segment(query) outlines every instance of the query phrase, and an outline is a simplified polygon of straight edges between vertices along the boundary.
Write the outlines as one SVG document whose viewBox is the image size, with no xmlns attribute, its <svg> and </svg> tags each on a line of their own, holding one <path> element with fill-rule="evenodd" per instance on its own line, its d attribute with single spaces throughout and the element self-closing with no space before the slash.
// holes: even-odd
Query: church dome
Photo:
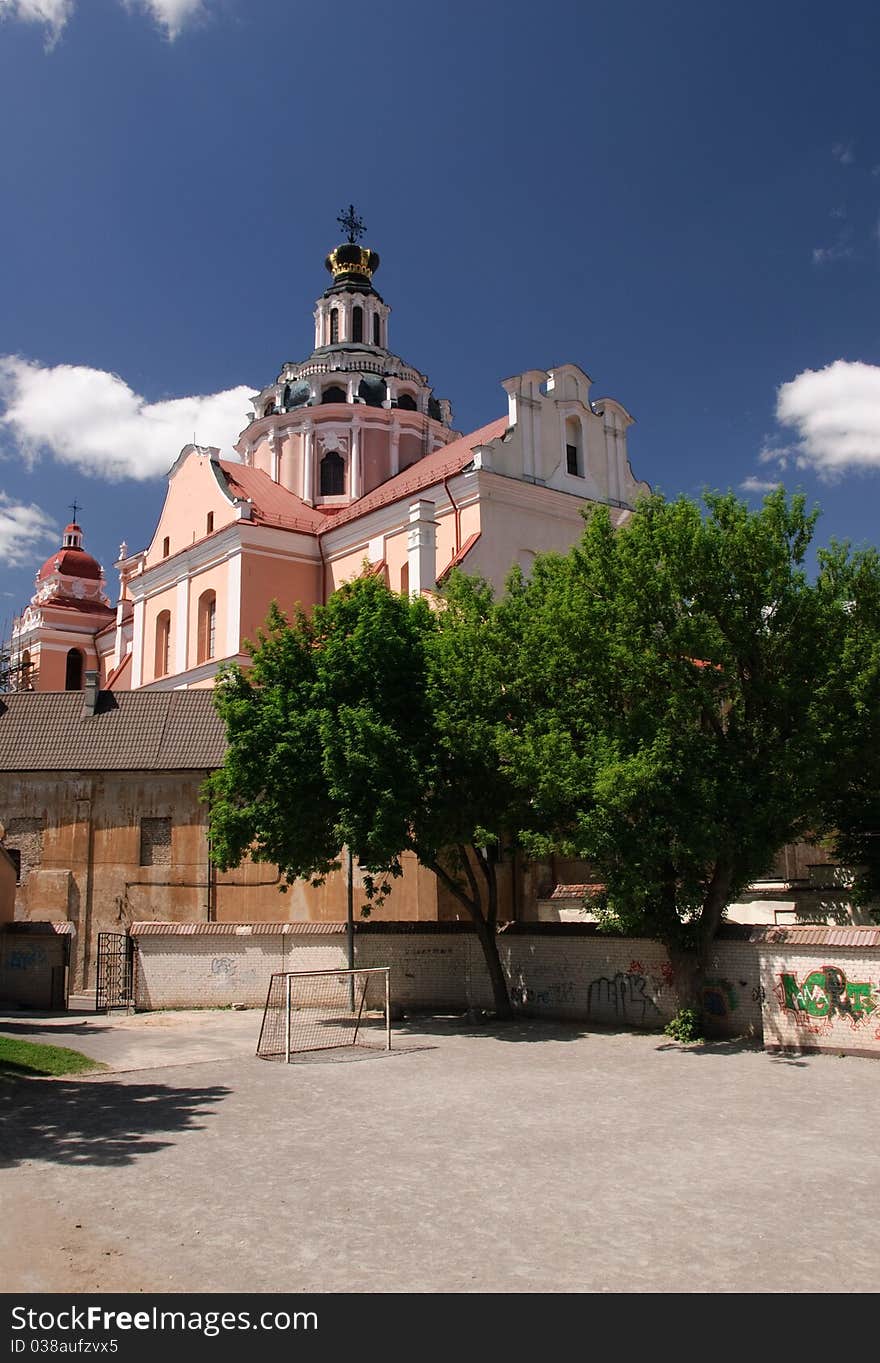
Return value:
<svg viewBox="0 0 880 1363">
<path fill-rule="evenodd" d="M 37 583 L 42 582 L 57 573 L 70 577 L 93 581 L 100 581 L 102 577 L 101 567 L 97 560 L 82 549 L 82 532 L 80 526 L 75 523 L 70 523 L 65 527 L 62 546 L 57 550 L 44 562 L 37 575 Z"/>
</svg>

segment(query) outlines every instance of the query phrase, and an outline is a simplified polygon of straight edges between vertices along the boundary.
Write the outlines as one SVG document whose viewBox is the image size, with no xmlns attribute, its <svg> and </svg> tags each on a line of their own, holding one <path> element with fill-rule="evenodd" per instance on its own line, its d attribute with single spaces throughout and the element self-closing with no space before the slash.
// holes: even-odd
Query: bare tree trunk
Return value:
<svg viewBox="0 0 880 1363">
<path fill-rule="evenodd" d="M 510 1020 L 513 1016 L 507 982 L 497 949 L 497 880 L 494 865 L 475 848 L 474 853 L 481 871 L 486 881 L 486 912 L 484 913 L 483 897 L 465 846 L 459 845 L 458 851 L 471 893 L 467 894 L 459 881 L 434 859 L 420 856 L 419 860 L 435 873 L 438 879 L 467 910 L 474 924 L 483 952 L 491 987 L 495 1014 L 499 1020 Z"/>
</svg>

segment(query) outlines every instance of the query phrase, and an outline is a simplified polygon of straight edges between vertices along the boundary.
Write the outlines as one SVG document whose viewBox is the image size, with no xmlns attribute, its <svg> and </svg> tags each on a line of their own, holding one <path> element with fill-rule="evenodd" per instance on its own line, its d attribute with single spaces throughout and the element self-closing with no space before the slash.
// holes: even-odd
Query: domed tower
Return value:
<svg viewBox="0 0 880 1363">
<path fill-rule="evenodd" d="M 75 520 L 64 528 L 61 546 L 43 564 L 36 575 L 34 594 L 29 605 L 13 627 L 11 651 L 12 673 L 18 689 L 46 691 L 82 690 L 86 671 L 99 669 L 97 634 L 114 620 L 114 612 L 105 593 L 103 569 L 96 559 L 83 548 L 83 530 Z"/>
<path fill-rule="evenodd" d="M 330 511 L 358 500 L 383 482 L 455 438 L 450 402 L 435 398 L 427 377 L 388 348 L 389 308 L 372 283 L 381 260 L 374 250 L 358 242 L 365 229 L 351 205 L 338 219 L 348 238 L 329 252 L 324 262 L 332 280 L 315 307 L 315 350 L 303 361 L 284 365 L 276 381 L 255 396 L 252 420 L 236 445 L 245 463 L 262 471 L 309 504 Z"/>
</svg>

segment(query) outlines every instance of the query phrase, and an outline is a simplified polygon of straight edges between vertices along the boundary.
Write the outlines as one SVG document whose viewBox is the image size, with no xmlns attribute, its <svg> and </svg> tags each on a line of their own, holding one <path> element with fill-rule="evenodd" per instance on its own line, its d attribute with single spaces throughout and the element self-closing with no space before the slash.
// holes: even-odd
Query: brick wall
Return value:
<svg viewBox="0 0 880 1363">
<path fill-rule="evenodd" d="M 880 1055 L 880 929 L 871 927 L 838 929 L 823 927 L 766 930 L 755 943 L 759 960 L 763 998 L 763 1028 L 766 1048 L 773 1050 L 827 1050 L 837 1053 Z"/>
<path fill-rule="evenodd" d="M 645 939 L 605 938 L 553 924 L 550 929 L 501 933 L 498 948 L 516 1008 L 527 1016 L 584 1020 L 628 1027 L 660 1029 L 681 1007 L 675 968 L 663 946 Z M 344 926 L 327 924 L 152 924 L 134 925 L 138 948 L 136 999 L 139 1008 L 263 1005 L 272 971 L 345 968 L 347 959 Z M 450 925 L 412 925 L 358 927 L 355 936 L 355 962 L 363 966 L 391 966 L 392 1004 L 406 1009 L 491 1008 L 491 992 L 480 945 L 473 933 Z M 706 991 L 706 1009 L 720 1034 L 761 1034 L 760 984 L 756 951 L 747 940 L 719 941 Z"/>
</svg>

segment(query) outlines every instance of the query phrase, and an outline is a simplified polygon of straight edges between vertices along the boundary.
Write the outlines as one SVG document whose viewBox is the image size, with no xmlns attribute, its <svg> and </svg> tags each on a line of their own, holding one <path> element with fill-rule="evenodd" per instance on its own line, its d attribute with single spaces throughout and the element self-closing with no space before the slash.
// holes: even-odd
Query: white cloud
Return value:
<svg viewBox="0 0 880 1363">
<path fill-rule="evenodd" d="M 849 470 L 880 469 L 880 367 L 857 361 L 845 361 L 841 359 L 818 371 L 806 370 L 778 389 L 776 415 L 780 424 L 794 430 L 799 438 L 795 449 L 797 466 L 814 469 L 823 477 L 830 478 Z"/>
<path fill-rule="evenodd" d="M 749 476 L 741 482 L 739 486 L 741 490 L 747 493 L 759 494 L 768 493 L 775 490 L 780 484 L 778 480 L 776 481 L 761 479 L 755 476 Z"/>
<path fill-rule="evenodd" d="M 150 402 L 132 390 L 120 377 L 106 371 L 71 365 L 47 367 L 13 356 L 0 357 L 0 398 L 5 404 L 0 429 L 13 439 L 24 456 L 32 461 L 44 450 L 60 462 L 109 480 L 129 478 L 143 480 L 164 474 L 194 435 L 198 444 L 219 446 L 227 457 L 236 458 L 231 447 L 243 427 L 255 388 L 243 385 L 223 392 Z"/>
<path fill-rule="evenodd" d="M 845 228 L 840 233 L 836 241 L 829 247 L 814 248 L 812 255 L 812 261 L 814 265 L 822 265 L 853 257 L 854 251 L 851 243 L 852 237 L 851 229 Z"/>
<path fill-rule="evenodd" d="M 72 12 L 74 0 L 0 0 L 0 18 L 13 18 L 28 22 L 35 22 L 44 24 L 47 30 L 47 47 L 53 47 Z"/>
<path fill-rule="evenodd" d="M 33 559 L 35 552 L 43 542 L 57 542 L 57 532 L 51 519 L 35 504 L 16 503 L 6 494 L 0 491 L 0 561 L 10 566 L 16 566 Z"/>
<path fill-rule="evenodd" d="M 157 24 L 164 28 L 169 39 L 173 41 L 179 34 L 186 23 L 203 15 L 204 11 L 203 0 L 123 0 L 130 9 L 134 5 L 145 10 L 153 17 Z"/>
<path fill-rule="evenodd" d="M 74 10 L 75 0 L 0 0 L 0 18 L 11 18 L 31 22 L 42 23 L 47 28 L 47 47 L 53 47 Z M 128 9 L 138 8 L 147 12 L 172 41 L 178 36 L 186 24 L 204 15 L 208 0 L 119 0 Z"/>
</svg>

